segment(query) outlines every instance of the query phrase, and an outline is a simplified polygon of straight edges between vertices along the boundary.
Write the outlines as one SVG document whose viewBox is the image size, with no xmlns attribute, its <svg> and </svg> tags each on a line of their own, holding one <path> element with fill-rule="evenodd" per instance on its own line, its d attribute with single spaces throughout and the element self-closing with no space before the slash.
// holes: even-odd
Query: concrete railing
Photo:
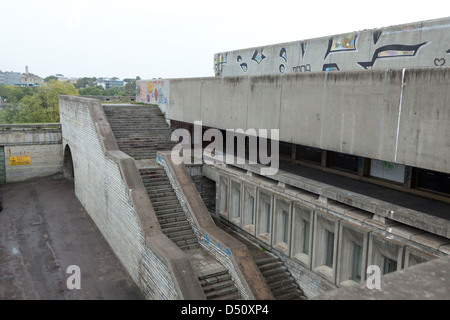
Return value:
<svg viewBox="0 0 450 320">
<path fill-rule="evenodd" d="M 398 271 L 380 277 L 378 288 L 375 280 L 370 279 L 367 283 L 352 287 L 342 288 L 322 294 L 315 298 L 317 300 L 448 300 L 450 297 L 450 278 L 448 275 L 450 272 L 450 256 L 448 256 L 423 263 Z"/>
<path fill-rule="evenodd" d="M 208 251 L 215 256 L 225 265 L 230 265 L 232 270 L 238 278 L 238 282 L 242 284 L 249 299 L 262 300 L 274 299 L 272 294 L 248 249 L 244 244 L 216 226 L 184 164 L 176 165 L 172 160 L 170 152 L 164 152 L 158 151 L 158 162 L 166 166 L 166 170 L 170 171 L 169 177 L 175 190 L 179 190 L 180 202 L 182 202 L 187 206 L 188 212 L 194 223 L 196 231 L 200 233 L 200 244 Z"/>
<path fill-rule="evenodd" d="M 61 129 L 61 124 L 59 123 L 37 123 L 35 124 L 4 124 L 0 125 L 0 131 L 30 131 L 47 130 L 51 130 L 60 131 Z"/>
<path fill-rule="evenodd" d="M 84 103 L 87 105 L 105 156 L 117 164 L 119 168 L 121 176 L 128 192 L 132 207 L 138 219 L 139 226 L 145 242 L 145 245 L 160 259 L 170 272 L 172 280 L 175 286 L 179 299 L 192 300 L 201 300 L 206 299 L 205 295 L 199 283 L 189 260 L 182 250 L 177 247 L 167 236 L 163 234 L 160 227 L 153 207 L 141 178 L 134 159 L 123 152 L 119 150 L 117 143 L 102 106 L 99 100 L 68 96 L 61 96 L 61 99 L 71 100 Z M 139 277 L 143 277 L 149 273 L 156 273 L 160 270 L 139 270 Z M 138 268 L 143 268 L 141 264 Z"/>
</svg>

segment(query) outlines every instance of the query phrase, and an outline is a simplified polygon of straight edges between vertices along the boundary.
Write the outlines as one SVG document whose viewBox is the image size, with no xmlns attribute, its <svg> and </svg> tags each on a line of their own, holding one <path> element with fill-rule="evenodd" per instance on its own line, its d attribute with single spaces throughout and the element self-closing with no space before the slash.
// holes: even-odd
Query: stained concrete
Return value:
<svg viewBox="0 0 450 320">
<path fill-rule="evenodd" d="M 52 300 L 70 300 L 143 299 L 142 294 L 123 267 L 91 219 L 75 196 L 73 182 L 66 180 L 48 180 L 1 185 L 0 192 L 4 194 L 3 209 L 0 213 L 0 299 L 25 300 L 31 299 Z M 76 265 L 80 267 L 81 275 L 81 288 L 70 290 L 67 286 L 67 280 L 73 273 L 66 273 L 69 265 Z"/>
</svg>

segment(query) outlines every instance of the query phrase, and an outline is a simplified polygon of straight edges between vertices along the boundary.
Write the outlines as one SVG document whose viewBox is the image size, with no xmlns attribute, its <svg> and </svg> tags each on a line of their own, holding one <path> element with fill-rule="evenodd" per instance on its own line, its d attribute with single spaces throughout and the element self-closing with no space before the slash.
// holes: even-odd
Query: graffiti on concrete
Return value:
<svg viewBox="0 0 450 320">
<path fill-rule="evenodd" d="M 330 63 L 328 64 L 324 64 L 322 70 L 323 71 L 340 71 L 338 65 L 335 63 Z"/>
<path fill-rule="evenodd" d="M 257 62 L 258 66 L 266 57 L 266 54 L 265 56 L 262 50 L 255 50 L 253 55 L 252 58 L 253 61 Z"/>
<path fill-rule="evenodd" d="M 371 69 L 375 63 L 377 59 L 385 58 L 400 57 L 411 56 L 415 56 L 419 49 L 428 42 L 424 42 L 416 45 L 406 45 L 396 44 L 384 46 L 377 49 L 373 55 L 372 60 L 367 62 L 359 62 L 357 63 L 365 69 Z"/>
<path fill-rule="evenodd" d="M 287 62 L 287 53 L 286 48 L 283 47 L 280 51 L 280 52 L 279 56 L 283 59 L 284 59 L 285 62 Z"/>
<path fill-rule="evenodd" d="M 293 67 L 293 72 L 299 73 L 302 72 L 311 72 L 311 68 L 310 64 L 305 64 L 307 65 L 301 65 Z"/>
<path fill-rule="evenodd" d="M 328 58 L 327 57 L 330 53 L 348 51 L 355 51 L 356 49 L 356 41 L 357 35 L 355 34 L 349 34 L 351 35 L 338 36 L 330 38 L 328 42 L 328 47 L 324 59 Z"/>
<path fill-rule="evenodd" d="M 226 57 L 221 58 L 225 53 L 217 54 L 215 58 L 216 65 L 223 66 L 219 71 L 216 67 L 216 75 L 229 76 L 234 76 L 244 73 L 251 75 L 271 74 L 276 73 L 282 74 L 321 71 L 350 71 L 410 67 L 437 67 L 449 65 L 446 54 L 450 54 L 450 18 L 445 18 L 440 21 L 424 21 L 418 24 L 372 29 L 320 38 L 283 43 L 228 52 L 228 58 L 233 57 L 233 63 L 226 64 Z M 252 59 L 256 64 L 250 63 Z"/>
<path fill-rule="evenodd" d="M 240 63 L 240 66 L 243 72 L 247 72 L 248 68 L 247 63 L 241 63 L 242 61 L 242 57 L 239 55 L 237 58 L 237 62 Z"/>
<path fill-rule="evenodd" d="M 435 58 L 434 61 L 434 65 L 437 66 L 441 66 L 445 65 L 446 61 L 445 58 Z"/>
</svg>

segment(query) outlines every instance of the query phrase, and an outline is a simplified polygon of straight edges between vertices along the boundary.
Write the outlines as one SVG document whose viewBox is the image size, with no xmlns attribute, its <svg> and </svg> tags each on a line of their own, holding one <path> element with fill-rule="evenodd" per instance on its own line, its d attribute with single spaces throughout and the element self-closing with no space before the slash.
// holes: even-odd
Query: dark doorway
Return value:
<svg viewBox="0 0 450 320">
<path fill-rule="evenodd" d="M 64 154 L 63 171 L 63 175 L 65 179 L 74 180 L 74 170 L 72 156 L 70 148 L 68 144 L 67 144 L 64 150 Z"/>
</svg>

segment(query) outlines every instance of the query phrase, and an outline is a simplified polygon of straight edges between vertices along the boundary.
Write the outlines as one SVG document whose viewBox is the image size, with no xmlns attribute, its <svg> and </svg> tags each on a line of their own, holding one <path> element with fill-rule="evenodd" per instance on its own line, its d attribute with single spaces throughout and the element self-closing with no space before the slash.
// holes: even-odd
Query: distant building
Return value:
<svg viewBox="0 0 450 320">
<path fill-rule="evenodd" d="M 34 74 L 30 73 L 29 72 L 28 66 L 26 66 L 25 69 L 25 73 L 22 73 L 20 76 L 20 83 L 23 85 L 40 85 L 44 84 L 44 79 Z"/>
<path fill-rule="evenodd" d="M 103 78 L 98 80 L 97 79 L 96 85 L 102 86 L 105 90 L 109 89 L 113 87 L 120 87 L 120 88 L 124 86 L 124 81 L 117 79 L 111 79 Z"/>
<path fill-rule="evenodd" d="M 19 84 L 21 81 L 20 73 L 16 72 L 4 72 L 0 71 L 0 85 L 12 85 Z"/>
<path fill-rule="evenodd" d="M 58 81 L 62 82 L 66 82 L 66 81 L 73 84 L 76 84 L 78 80 L 78 78 L 70 77 L 66 77 L 61 74 L 57 74 L 55 75 L 58 79 Z"/>
</svg>

